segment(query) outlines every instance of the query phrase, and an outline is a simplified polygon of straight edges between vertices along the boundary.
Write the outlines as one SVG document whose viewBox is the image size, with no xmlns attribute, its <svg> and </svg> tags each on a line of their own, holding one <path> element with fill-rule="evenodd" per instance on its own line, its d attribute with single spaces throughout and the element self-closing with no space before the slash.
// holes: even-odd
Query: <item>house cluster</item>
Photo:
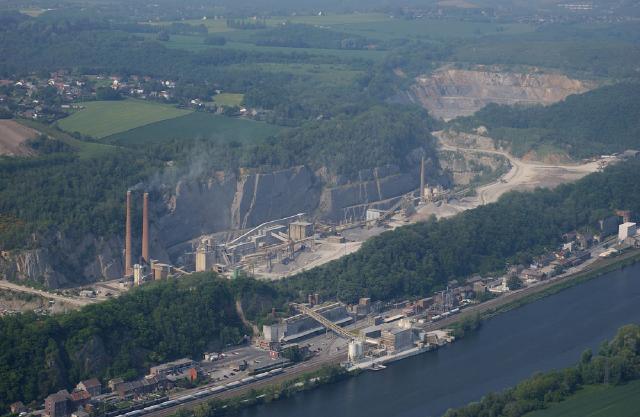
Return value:
<svg viewBox="0 0 640 417">
<path fill-rule="evenodd" d="M 73 391 L 61 390 L 50 395 L 45 399 L 43 416 L 52 417 L 87 417 L 99 406 L 107 405 L 125 401 L 147 401 L 150 394 L 161 393 L 172 388 L 182 379 L 194 381 L 200 376 L 201 372 L 198 362 L 186 358 L 151 367 L 147 376 L 133 381 L 125 381 L 121 378 L 110 379 L 107 384 L 108 391 L 103 393 L 103 386 L 97 378 L 92 378 L 78 383 Z M 16 403 L 11 406 L 12 412 L 19 413 L 27 411 L 22 403 Z"/>
</svg>

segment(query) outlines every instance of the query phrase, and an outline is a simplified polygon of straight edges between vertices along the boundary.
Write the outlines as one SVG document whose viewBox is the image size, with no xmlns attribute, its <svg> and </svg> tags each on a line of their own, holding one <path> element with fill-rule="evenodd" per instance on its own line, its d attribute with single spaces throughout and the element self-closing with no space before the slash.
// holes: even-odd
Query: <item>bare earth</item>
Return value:
<svg viewBox="0 0 640 417">
<path fill-rule="evenodd" d="M 510 191 L 521 191 L 532 190 L 538 187 L 545 188 L 553 188 L 561 184 L 575 181 L 598 170 L 598 162 L 593 162 L 582 164 L 552 165 L 518 159 L 503 151 L 499 150 L 464 148 L 446 143 L 440 139 L 440 149 L 465 152 L 493 154 L 501 155 L 509 160 L 512 166 L 511 170 L 497 181 L 478 188 L 476 196 L 447 202 L 425 204 L 418 209 L 416 214 L 412 217 L 411 221 L 425 220 L 432 214 L 439 218 L 450 217 L 460 212 L 497 201 L 502 195 Z"/>
<path fill-rule="evenodd" d="M 39 135 L 37 131 L 22 125 L 13 120 L 0 120 L 0 155 L 9 156 L 29 156 L 34 154 L 33 150 L 26 146 L 24 142 Z"/>
</svg>

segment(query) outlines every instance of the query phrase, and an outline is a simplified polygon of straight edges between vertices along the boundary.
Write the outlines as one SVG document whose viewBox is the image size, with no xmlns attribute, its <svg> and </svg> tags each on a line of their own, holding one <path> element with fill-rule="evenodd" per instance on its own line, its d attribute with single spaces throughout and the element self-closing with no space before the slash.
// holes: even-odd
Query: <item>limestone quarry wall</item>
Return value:
<svg viewBox="0 0 640 417">
<path fill-rule="evenodd" d="M 521 73 L 485 70 L 441 69 L 430 75 L 418 77 L 408 93 L 410 100 L 421 104 L 433 116 L 448 120 L 460 116 L 468 116 L 490 103 L 507 104 L 537 104 L 548 105 L 562 100 L 572 94 L 583 93 L 594 87 L 593 83 L 569 78 L 565 75 L 556 73 L 545 73 L 535 72 Z"/>
</svg>

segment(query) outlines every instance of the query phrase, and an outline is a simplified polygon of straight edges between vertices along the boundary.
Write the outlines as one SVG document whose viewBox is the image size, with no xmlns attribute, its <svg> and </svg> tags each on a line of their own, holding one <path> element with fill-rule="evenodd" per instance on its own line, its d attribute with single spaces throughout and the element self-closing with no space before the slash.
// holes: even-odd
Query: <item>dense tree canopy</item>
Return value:
<svg viewBox="0 0 640 417">
<path fill-rule="evenodd" d="M 42 399 L 50 393 L 63 388 L 71 388 L 80 380 L 95 376 L 105 380 L 117 376 L 132 378 L 146 370 L 150 365 L 186 356 L 197 358 L 206 350 L 215 350 L 241 341 L 244 334 L 250 334 L 251 330 L 245 328 L 235 310 L 233 289 L 228 282 L 217 278 L 210 274 L 197 274 L 188 278 L 154 283 L 133 290 L 117 299 L 86 307 L 79 311 L 50 317 L 38 317 L 32 313 L 0 319 L 0 412 L 16 399 L 28 402 Z"/>
<path fill-rule="evenodd" d="M 387 232 L 366 242 L 358 252 L 281 282 L 281 286 L 304 294 L 319 291 L 328 297 L 337 297 L 343 301 L 352 302 L 363 296 L 386 300 L 396 298 L 424 296 L 445 286 L 448 280 L 465 278 L 476 273 L 487 273 L 503 269 L 506 262 L 521 263 L 531 260 L 532 256 L 555 248 L 560 242 L 563 233 L 593 225 L 604 216 L 611 215 L 616 208 L 640 211 L 640 162 L 634 161 L 613 167 L 602 173 L 593 174 L 573 184 L 563 185 L 553 190 L 539 189 L 533 192 L 512 192 L 502 197 L 498 202 L 467 211 L 449 219 L 428 221 Z"/>
<path fill-rule="evenodd" d="M 615 85 L 602 87 L 587 93 L 569 96 L 566 100 L 550 106 L 520 107 L 492 104 L 485 107 L 472 116 L 455 120 L 451 126 L 468 129 L 482 125 L 489 129 L 488 135 L 502 142 L 511 148 L 516 155 L 522 155 L 528 151 L 550 145 L 571 155 L 579 158 L 640 148 L 640 83 L 621 83 Z"/>
</svg>

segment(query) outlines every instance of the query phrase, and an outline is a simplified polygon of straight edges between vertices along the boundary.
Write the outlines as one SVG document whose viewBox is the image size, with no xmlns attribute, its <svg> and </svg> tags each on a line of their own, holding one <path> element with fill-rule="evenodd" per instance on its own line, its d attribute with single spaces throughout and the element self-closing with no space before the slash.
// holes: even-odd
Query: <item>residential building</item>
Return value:
<svg viewBox="0 0 640 417">
<path fill-rule="evenodd" d="M 50 395 L 45 399 L 45 414 L 49 417 L 68 417 L 71 412 L 71 404 L 70 395 L 67 390 L 62 390 Z"/>
<path fill-rule="evenodd" d="M 88 392 L 92 397 L 100 395 L 102 392 L 102 385 L 100 381 L 96 378 L 92 378 L 84 381 L 82 381 L 76 385 L 76 390 Z"/>
</svg>

